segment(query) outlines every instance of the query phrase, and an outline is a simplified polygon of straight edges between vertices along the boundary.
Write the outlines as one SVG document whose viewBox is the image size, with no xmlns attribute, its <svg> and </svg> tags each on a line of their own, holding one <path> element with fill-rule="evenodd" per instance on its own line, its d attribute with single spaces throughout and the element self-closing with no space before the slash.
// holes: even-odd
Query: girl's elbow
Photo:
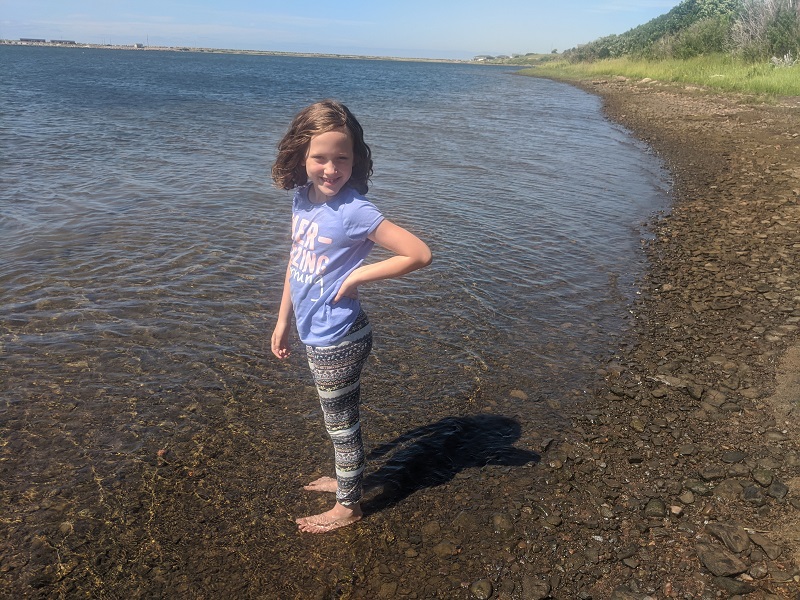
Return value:
<svg viewBox="0 0 800 600">
<path fill-rule="evenodd" d="M 432 254 L 429 248 L 425 247 L 424 251 L 420 253 L 418 260 L 419 268 L 425 267 L 431 264 L 432 260 Z"/>
</svg>

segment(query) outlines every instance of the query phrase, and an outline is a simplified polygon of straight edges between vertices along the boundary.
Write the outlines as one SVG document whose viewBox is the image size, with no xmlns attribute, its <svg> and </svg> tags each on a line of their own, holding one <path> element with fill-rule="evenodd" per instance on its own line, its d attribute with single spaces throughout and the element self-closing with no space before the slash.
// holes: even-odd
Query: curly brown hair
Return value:
<svg viewBox="0 0 800 600">
<path fill-rule="evenodd" d="M 335 100 L 327 99 L 313 104 L 300 111 L 294 118 L 288 130 L 279 143 L 277 156 L 272 168 L 272 178 L 279 188 L 288 190 L 306 184 L 308 179 L 304 164 L 310 142 L 313 136 L 335 130 L 345 130 L 353 141 L 354 159 L 353 168 L 349 184 L 361 194 L 366 194 L 368 190 L 368 182 L 373 172 L 372 165 L 371 151 L 363 138 L 363 129 L 355 117 L 345 105 Z"/>
</svg>

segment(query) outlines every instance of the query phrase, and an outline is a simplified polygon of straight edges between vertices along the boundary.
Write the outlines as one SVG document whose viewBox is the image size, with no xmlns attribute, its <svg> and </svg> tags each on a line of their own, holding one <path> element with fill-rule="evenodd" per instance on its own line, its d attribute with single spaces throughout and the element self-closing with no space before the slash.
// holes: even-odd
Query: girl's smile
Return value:
<svg viewBox="0 0 800 600">
<path fill-rule="evenodd" d="M 351 176 L 354 162 L 353 142 L 349 134 L 344 130 L 333 130 L 315 136 L 311 138 L 304 166 L 309 180 L 312 184 L 312 188 L 309 192 L 309 199 L 313 202 L 319 204 L 326 202 L 336 195 L 349 180 Z"/>
</svg>

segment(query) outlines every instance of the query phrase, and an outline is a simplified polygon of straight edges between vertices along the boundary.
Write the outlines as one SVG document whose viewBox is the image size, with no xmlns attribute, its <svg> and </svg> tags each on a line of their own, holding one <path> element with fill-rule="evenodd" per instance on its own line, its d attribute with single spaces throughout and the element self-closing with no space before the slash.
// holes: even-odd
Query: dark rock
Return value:
<svg viewBox="0 0 800 600">
<path fill-rule="evenodd" d="M 766 503 L 766 499 L 764 493 L 760 487 L 754 485 L 743 488 L 743 497 L 744 501 L 755 506 L 762 506 Z"/>
<path fill-rule="evenodd" d="M 727 577 L 715 577 L 713 581 L 716 586 L 730 594 L 743 595 L 751 593 L 756 590 L 753 586 L 743 581 L 741 581 Z"/>
<path fill-rule="evenodd" d="M 745 459 L 746 455 L 742 452 L 737 450 L 731 450 L 723 453 L 721 457 L 722 461 L 729 464 L 738 463 Z"/>
<path fill-rule="evenodd" d="M 522 600 L 544 600 L 550 597 L 551 588 L 548 582 L 542 581 L 531 576 L 525 576 L 522 581 Z"/>
<path fill-rule="evenodd" d="M 710 523 L 707 527 L 708 532 L 724 543 L 727 548 L 733 552 L 739 554 L 743 553 L 750 545 L 750 538 L 744 528 L 737 525 L 726 523 Z"/>
<path fill-rule="evenodd" d="M 737 557 L 722 548 L 712 544 L 701 542 L 697 542 L 696 547 L 698 557 L 703 565 L 716 576 L 721 577 L 735 576 L 747 570 L 747 565 Z"/>
<path fill-rule="evenodd" d="M 706 467 L 701 470 L 700 475 L 705 481 L 713 481 L 722 479 L 725 477 L 726 473 L 725 469 L 721 466 L 715 465 L 711 465 Z"/>
<path fill-rule="evenodd" d="M 751 472 L 752 477 L 757 483 L 763 487 L 768 487 L 772 483 L 773 479 L 773 474 L 771 470 L 759 467 L 755 467 Z"/>
<path fill-rule="evenodd" d="M 667 514 L 667 506 L 663 500 L 654 498 L 654 499 L 649 500 L 644 510 L 645 516 L 653 518 L 664 518 Z"/>
<path fill-rule="evenodd" d="M 742 497 L 744 487 L 740 481 L 733 479 L 728 479 L 719 483 L 714 489 L 714 495 L 722 499 L 729 500 L 734 500 Z"/>
<path fill-rule="evenodd" d="M 780 481 L 776 479 L 772 482 L 767 490 L 767 494 L 771 497 L 775 498 L 779 500 L 785 498 L 789 491 L 789 488 L 785 484 Z"/>
<path fill-rule="evenodd" d="M 644 600 L 646 597 L 646 595 L 632 592 L 628 586 L 622 586 L 615 589 L 612 593 L 609 600 Z"/>
<path fill-rule="evenodd" d="M 762 534 L 753 531 L 749 536 L 752 541 L 763 550 L 766 555 L 772 560 L 776 560 L 781 554 L 781 548 L 774 543 Z"/>
</svg>

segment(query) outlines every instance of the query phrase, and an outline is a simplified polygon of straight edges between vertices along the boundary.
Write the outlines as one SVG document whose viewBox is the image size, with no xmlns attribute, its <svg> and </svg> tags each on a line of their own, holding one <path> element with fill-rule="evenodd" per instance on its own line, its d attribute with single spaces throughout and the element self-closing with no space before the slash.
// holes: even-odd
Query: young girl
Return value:
<svg viewBox="0 0 800 600">
<path fill-rule="evenodd" d="M 294 189 L 292 227 L 292 245 L 277 322 L 271 340 L 272 351 L 280 360 L 290 356 L 288 337 L 293 314 L 319 394 L 326 429 L 333 443 L 336 478 L 322 477 L 305 486 L 306 490 L 336 492 L 336 504 L 328 512 L 296 519 L 301 531 L 316 533 L 329 531 L 357 522 L 362 516 L 360 505 L 365 458 L 359 420 L 360 374 L 372 347 L 372 329 L 358 299 L 358 289 L 362 284 L 401 276 L 431 263 L 431 253 L 426 244 L 406 230 L 385 219 L 376 207 L 365 198 L 372 169 L 371 150 L 364 141 L 362 127 L 346 106 L 336 101 L 326 100 L 311 105 L 298 113 L 278 146 L 278 154 L 272 170 L 272 178 L 280 189 Z M 395 255 L 378 263 L 362 264 L 375 243 Z"/>
</svg>

